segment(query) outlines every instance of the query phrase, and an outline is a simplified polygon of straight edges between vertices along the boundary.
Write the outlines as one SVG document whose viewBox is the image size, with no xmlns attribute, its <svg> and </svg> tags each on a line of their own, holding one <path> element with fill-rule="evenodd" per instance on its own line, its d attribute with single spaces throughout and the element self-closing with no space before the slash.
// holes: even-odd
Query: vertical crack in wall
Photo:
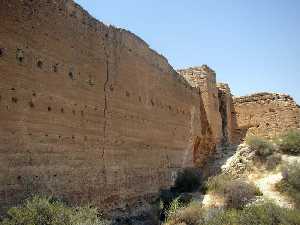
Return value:
<svg viewBox="0 0 300 225">
<path fill-rule="evenodd" d="M 106 53 L 106 79 L 104 85 L 104 103 L 103 116 L 104 120 L 103 133 L 103 147 L 102 158 L 104 158 L 105 151 L 106 137 L 107 122 L 108 104 L 108 97 L 107 88 L 109 80 L 109 63 L 108 56 Z"/>
<path fill-rule="evenodd" d="M 102 155 L 101 155 L 103 163 L 103 172 L 104 176 L 105 184 L 107 183 L 106 170 L 105 160 L 106 140 L 107 126 L 108 120 L 107 122 L 108 108 L 108 98 L 109 98 L 107 90 L 109 82 L 109 72 L 110 74 L 109 67 L 109 53 L 107 49 L 107 35 L 104 37 L 106 37 L 103 41 L 104 47 L 103 45 L 104 50 L 106 65 L 106 77 L 103 88 L 104 92 L 104 101 L 103 116 L 104 120 L 103 131 L 103 138 Z"/>
</svg>

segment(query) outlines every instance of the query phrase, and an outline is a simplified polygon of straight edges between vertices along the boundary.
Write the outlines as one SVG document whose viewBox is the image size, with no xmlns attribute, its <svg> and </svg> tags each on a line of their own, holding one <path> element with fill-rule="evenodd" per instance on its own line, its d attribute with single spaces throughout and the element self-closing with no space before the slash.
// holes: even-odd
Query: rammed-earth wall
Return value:
<svg viewBox="0 0 300 225">
<path fill-rule="evenodd" d="M 145 42 L 130 32 L 105 25 L 94 19 L 71 0 L 0 0 L 0 214 L 7 207 L 18 203 L 27 196 L 34 193 L 51 194 L 74 204 L 93 203 L 106 210 L 127 206 L 141 199 L 148 199 L 156 195 L 160 189 L 168 188 L 173 184 L 178 170 L 193 166 L 203 167 L 217 146 L 233 143 L 240 143 L 249 134 L 268 136 L 292 128 L 300 128 L 300 108 L 289 96 L 265 93 L 233 99 L 227 84 L 216 84 L 216 73 L 207 66 L 191 68 L 175 72 L 164 57 L 151 50 Z"/>
<path fill-rule="evenodd" d="M 260 93 L 247 96 L 234 98 L 234 118 L 237 126 L 236 131 L 234 137 L 234 141 L 238 143 L 244 140 L 246 136 L 251 135 L 269 137 L 278 136 L 283 132 L 287 130 L 294 129 L 300 129 L 300 107 L 296 103 L 290 96 L 282 94 L 266 93 Z"/>
<path fill-rule="evenodd" d="M 2 207 L 18 203 L 29 192 L 35 191 L 52 194 L 74 203 L 93 202 L 104 209 L 120 207 L 120 203 L 129 203 L 141 198 L 147 198 L 157 193 L 159 189 L 169 187 L 173 183 L 176 171 L 182 167 L 193 166 L 195 156 L 202 157 L 202 146 L 207 146 L 206 136 L 200 121 L 205 121 L 199 90 L 190 86 L 185 80 L 174 71 L 165 58 L 153 51 L 139 38 L 127 31 L 106 26 L 91 17 L 72 1 L 58 0 L 23 1 L 19 0 L 0 0 L 0 7 L 0 83 L 0 203 Z"/>
</svg>

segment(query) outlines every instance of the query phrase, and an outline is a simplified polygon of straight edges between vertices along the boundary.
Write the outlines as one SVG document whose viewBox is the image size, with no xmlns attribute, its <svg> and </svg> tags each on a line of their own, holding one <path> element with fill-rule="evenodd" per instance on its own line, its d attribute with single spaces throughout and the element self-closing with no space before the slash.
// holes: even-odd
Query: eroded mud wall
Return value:
<svg viewBox="0 0 300 225">
<path fill-rule="evenodd" d="M 259 93 L 253 95 L 242 97 L 234 98 L 234 105 L 235 117 L 237 125 L 237 129 L 235 133 L 235 142 L 239 142 L 245 139 L 245 136 L 250 135 L 264 136 L 267 137 L 275 136 L 289 129 L 300 129 L 300 108 L 290 96 L 281 94 L 265 93 Z"/>
<path fill-rule="evenodd" d="M 0 140 L 0 203 L 2 207 L 16 204 L 27 194 L 35 191 L 53 194 L 73 203 L 93 202 L 103 209 L 112 209 L 135 201 L 140 198 L 148 198 L 157 193 L 160 188 L 168 188 L 173 182 L 176 171 L 182 167 L 193 166 L 196 139 L 202 136 L 199 91 L 191 86 L 174 71 L 165 58 L 150 49 L 144 41 L 127 31 L 106 26 L 94 19 L 72 1 L 57 0 L 26 1 L 16 0 L 0 0 L 0 7 Z"/>
</svg>

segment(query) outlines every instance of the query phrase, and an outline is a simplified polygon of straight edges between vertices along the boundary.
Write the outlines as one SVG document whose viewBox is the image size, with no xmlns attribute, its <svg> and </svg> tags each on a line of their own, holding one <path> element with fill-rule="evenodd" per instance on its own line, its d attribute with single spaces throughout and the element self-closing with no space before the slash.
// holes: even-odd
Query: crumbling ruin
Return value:
<svg viewBox="0 0 300 225">
<path fill-rule="evenodd" d="M 299 128 L 299 107 L 288 97 L 279 96 L 263 99 L 266 95 L 233 99 L 227 84 L 216 84 L 216 73 L 206 66 L 175 71 L 164 57 L 156 53 L 142 40 L 128 31 L 105 25 L 93 18 L 79 6 L 70 0 L 44 0 L 38 1 L 0 0 L 0 80 L 0 204 L 2 208 L 18 203 L 29 192 L 41 192 L 54 195 L 76 204 L 91 202 L 103 209 L 112 209 L 128 206 L 141 199 L 150 199 L 156 195 L 160 189 L 167 188 L 173 184 L 177 171 L 185 167 L 204 166 L 206 161 L 214 152 L 216 146 L 239 142 L 247 132 L 258 134 L 269 132 L 275 125 L 274 132 L 293 127 Z M 262 107 L 257 111 L 257 103 Z M 276 123 L 272 119 L 276 113 Z"/>
<path fill-rule="evenodd" d="M 235 97 L 233 100 L 234 104 L 235 116 L 237 127 L 235 134 L 235 142 L 243 141 L 243 137 L 247 135 L 254 135 L 267 137 L 276 136 L 283 132 L 284 130 L 293 129 L 300 129 L 300 106 L 296 104 L 296 103 L 291 96 L 283 94 L 267 93 L 258 93 L 249 96 L 239 97 Z"/>
</svg>

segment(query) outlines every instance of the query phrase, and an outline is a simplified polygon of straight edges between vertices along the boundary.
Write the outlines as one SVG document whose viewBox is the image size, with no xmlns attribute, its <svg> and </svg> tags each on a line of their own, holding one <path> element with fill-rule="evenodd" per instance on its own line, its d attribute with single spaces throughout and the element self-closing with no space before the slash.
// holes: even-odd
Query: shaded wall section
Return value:
<svg viewBox="0 0 300 225">
<path fill-rule="evenodd" d="M 26 1 L 14 0 L 0 0 L 0 31 L 0 175 L 0 205 L 4 207 L 18 203 L 28 193 L 36 192 L 49 193 L 76 204 L 91 202 L 103 209 L 111 209 L 124 206 L 142 198 L 147 199 L 156 194 L 160 188 L 166 188 L 173 184 L 176 172 L 183 167 L 194 166 L 195 144 L 207 128 L 201 126 L 202 117 L 199 90 L 190 86 L 185 80 L 174 71 L 165 58 L 150 49 L 146 43 L 130 32 L 112 27 L 108 27 L 92 18 L 89 14 L 71 1 L 57 0 Z M 201 155 L 203 148 L 197 148 L 197 155 Z"/>
<path fill-rule="evenodd" d="M 228 84 L 220 83 L 218 83 L 217 86 L 218 90 L 219 104 L 219 111 L 221 116 L 222 122 L 222 135 L 221 144 L 223 145 L 230 144 L 234 143 L 233 134 L 237 126 L 235 117 L 235 113 L 233 105 L 233 100 L 232 96 L 231 91 Z"/>
</svg>

